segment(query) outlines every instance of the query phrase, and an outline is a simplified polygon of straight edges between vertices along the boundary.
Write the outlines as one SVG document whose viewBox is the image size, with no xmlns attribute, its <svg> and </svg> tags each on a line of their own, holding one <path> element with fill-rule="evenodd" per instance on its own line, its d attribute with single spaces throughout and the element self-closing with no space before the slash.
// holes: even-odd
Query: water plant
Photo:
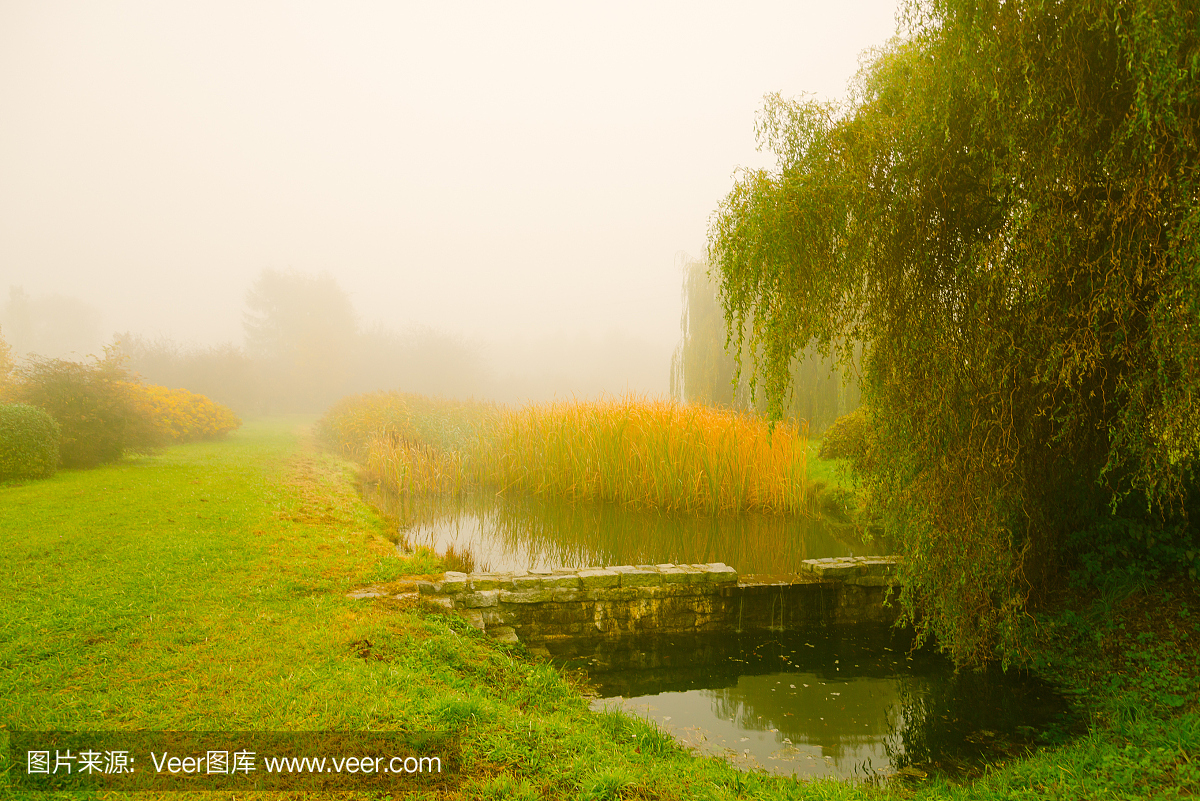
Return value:
<svg viewBox="0 0 1200 801">
<path fill-rule="evenodd" d="M 363 465 L 362 478 L 369 482 L 380 483 L 406 495 L 460 495 L 468 486 L 467 466 L 481 449 L 483 438 L 501 412 L 498 405 L 483 402 L 462 401 L 398 392 L 375 392 L 350 396 L 336 403 L 317 424 L 316 433 L 325 445 Z"/>
<path fill-rule="evenodd" d="M 506 414 L 486 445 L 487 476 L 497 487 L 574 500 L 601 500 L 650 509 L 716 512 L 735 512 L 753 509 L 778 513 L 797 513 L 805 508 L 806 432 L 793 421 L 770 426 L 759 416 L 697 405 L 627 396 L 617 399 L 536 404 Z"/>
<path fill-rule="evenodd" d="M 770 425 L 757 415 L 669 401 L 628 396 L 614 399 L 530 404 L 517 410 L 480 402 L 455 401 L 393 392 L 353 396 L 338 403 L 319 423 L 318 432 L 327 445 L 364 465 L 364 477 L 408 494 L 460 494 L 471 486 L 572 500 L 599 500 L 648 509 L 717 513 L 755 510 L 781 515 L 806 510 L 806 433 L 803 425 L 792 421 Z"/>
</svg>

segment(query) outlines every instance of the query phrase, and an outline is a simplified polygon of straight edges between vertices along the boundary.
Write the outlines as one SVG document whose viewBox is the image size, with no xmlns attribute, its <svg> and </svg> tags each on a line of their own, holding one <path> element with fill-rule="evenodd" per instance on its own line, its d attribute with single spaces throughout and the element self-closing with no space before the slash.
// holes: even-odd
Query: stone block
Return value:
<svg viewBox="0 0 1200 801">
<path fill-rule="evenodd" d="M 577 622 L 592 618 L 590 611 L 577 604 L 560 604 L 552 603 L 544 606 L 540 609 L 539 620 L 556 624 L 564 624 Z"/>
<path fill-rule="evenodd" d="M 487 633 L 495 640 L 505 643 L 516 643 L 520 641 L 516 632 L 513 628 L 505 626 L 490 629 Z"/>
<path fill-rule="evenodd" d="M 517 604 L 535 604 L 544 603 L 552 600 L 552 592 L 547 589 L 523 589 L 516 591 L 508 591 L 502 590 L 498 591 L 499 601 L 504 603 Z"/>
<path fill-rule="evenodd" d="M 520 591 L 539 589 L 544 585 L 542 583 L 547 576 L 525 573 L 514 575 L 511 580 L 511 585 L 513 590 Z"/>
<path fill-rule="evenodd" d="M 418 592 L 422 595 L 437 593 L 433 582 L 425 581 L 418 581 L 416 584 Z"/>
<path fill-rule="evenodd" d="M 504 574 L 479 574 L 478 576 L 474 576 L 469 579 L 470 589 L 475 592 L 496 590 L 501 589 L 508 589 L 511 585 L 511 576 Z"/>
<path fill-rule="evenodd" d="M 866 592 L 863 588 L 856 585 L 848 584 L 843 585 L 839 594 L 838 601 L 839 607 L 861 607 L 864 603 L 866 599 Z"/>
<path fill-rule="evenodd" d="M 495 606 L 498 602 L 499 590 L 487 590 L 482 591 L 469 593 L 463 593 L 455 596 L 456 605 L 469 609 Z"/>
<path fill-rule="evenodd" d="M 481 610 L 477 609 L 464 609 L 459 612 L 473 627 L 483 631 L 486 627 L 484 616 Z"/>
<path fill-rule="evenodd" d="M 584 589 L 589 589 L 609 587 L 615 587 L 619 585 L 620 575 L 617 571 L 600 568 L 591 568 L 578 571 L 578 577 Z"/>
<path fill-rule="evenodd" d="M 672 585 L 679 584 L 687 585 L 689 572 L 683 569 L 672 566 L 661 567 L 659 571 L 663 578 L 663 583 Z"/>
<path fill-rule="evenodd" d="M 552 601 L 558 603 L 575 602 L 585 600 L 585 595 L 583 591 L 576 589 L 551 589 Z"/>
<path fill-rule="evenodd" d="M 515 622 L 514 615 L 501 609 L 500 607 L 496 606 L 474 610 L 464 610 L 464 614 L 471 612 L 475 612 L 481 615 L 485 627 L 489 627 L 505 625 L 511 625 Z"/>
<path fill-rule="evenodd" d="M 631 587 L 638 587 L 660 585 L 663 583 L 663 576 L 655 570 L 651 570 L 634 569 L 627 571 L 623 571 L 620 576 L 620 585 L 622 588 Z"/>
<path fill-rule="evenodd" d="M 709 583 L 736 583 L 738 575 L 736 569 L 723 564 L 717 564 L 709 565 L 706 571 L 706 578 Z"/>
<path fill-rule="evenodd" d="M 878 587 L 897 586 L 897 581 L 894 576 L 886 575 L 865 575 L 850 580 L 846 583 L 852 583 L 859 586 L 869 587 Z"/>
<path fill-rule="evenodd" d="M 447 572 L 447 578 L 441 582 L 440 592 L 449 595 L 455 595 L 469 590 L 469 580 L 464 573 L 452 576 Z"/>
<path fill-rule="evenodd" d="M 584 596 L 587 600 L 594 601 L 628 601 L 633 599 L 639 597 L 639 589 L 635 587 L 605 587 L 596 589 L 584 590 Z"/>
<path fill-rule="evenodd" d="M 815 573 L 823 580 L 843 580 L 857 577 L 862 570 L 861 560 L 853 557 L 842 557 L 840 558 L 829 558 L 814 560 L 805 560 L 801 563 L 802 569 Z"/>
</svg>

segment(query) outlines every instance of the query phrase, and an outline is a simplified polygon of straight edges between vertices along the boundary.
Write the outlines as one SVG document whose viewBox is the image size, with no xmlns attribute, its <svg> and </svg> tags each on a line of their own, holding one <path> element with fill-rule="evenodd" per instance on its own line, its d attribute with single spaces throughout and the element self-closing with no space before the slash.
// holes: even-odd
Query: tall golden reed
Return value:
<svg viewBox="0 0 1200 801">
<path fill-rule="evenodd" d="M 628 396 L 618 399 L 589 402 L 562 402 L 533 405 L 505 414 L 487 442 L 485 475 L 498 487 L 575 500 L 600 500 L 653 509 L 716 512 L 736 512 L 751 509 L 775 513 L 798 513 L 806 507 L 806 434 L 794 423 L 770 425 L 759 417 L 696 405 Z"/>
<path fill-rule="evenodd" d="M 701 406 L 627 396 L 619 399 L 532 404 L 515 411 L 485 403 L 452 401 L 398 393 L 374 393 L 345 399 L 332 409 L 318 426 L 324 441 L 365 465 L 365 477 L 411 494 L 460 493 L 475 485 L 571 500 L 600 500 L 649 509 L 718 513 L 752 510 L 777 514 L 806 512 L 806 431 L 794 423 L 777 423 L 773 429 L 761 417 Z"/>
<path fill-rule="evenodd" d="M 460 494 L 471 484 L 466 470 L 472 455 L 479 451 L 482 438 L 501 412 L 495 404 L 470 401 L 458 401 L 397 392 L 376 392 L 348 397 L 333 406 L 318 423 L 317 434 L 326 444 L 364 466 L 363 478 L 370 482 L 379 482 L 404 494 Z"/>
</svg>

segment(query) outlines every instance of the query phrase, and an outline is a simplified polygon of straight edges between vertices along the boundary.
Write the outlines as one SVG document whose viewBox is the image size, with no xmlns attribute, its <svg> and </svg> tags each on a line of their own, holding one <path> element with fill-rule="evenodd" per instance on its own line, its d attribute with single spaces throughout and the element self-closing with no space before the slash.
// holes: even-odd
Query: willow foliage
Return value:
<svg viewBox="0 0 1200 801">
<path fill-rule="evenodd" d="M 862 72 L 849 102 L 840 106 L 770 97 L 759 120 L 760 140 L 779 158 L 776 170 L 744 173 L 713 219 L 709 258 L 721 275 L 721 295 L 730 328 L 759 355 L 755 368 L 778 414 L 792 357 L 809 342 L 866 341 L 863 391 L 874 433 L 866 485 L 880 519 L 906 555 L 904 609 L 923 635 L 933 633 L 960 664 L 1020 654 L 1019 627 L 1031 595 L 1053 577 L 1065 535 L 1093 515 L 1132 501 L 1169 515 L 1193 484 L 1200 434 L 1200 186 L 1197 125 L 1200 114 L 1200 54 L 1196 3 L 1104 0 L 971 2 L 938 0 L 911 7 L 904 32 Z"/>
</svg>

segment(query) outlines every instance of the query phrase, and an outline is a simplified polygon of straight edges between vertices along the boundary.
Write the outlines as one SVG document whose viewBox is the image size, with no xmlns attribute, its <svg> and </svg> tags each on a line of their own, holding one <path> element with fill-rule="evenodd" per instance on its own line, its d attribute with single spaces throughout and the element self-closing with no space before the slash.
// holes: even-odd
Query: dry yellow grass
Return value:
<svg viewBox="0 0 1200 801">
<path fill-rule="evenodd" d="M 532 405 L 504 415 L 487 441 L 486 476 L 498 487 L 577 500 L 601 500 L 654 509 L 719 512 L 733 512 L 751 509 L 780 513 L 801 512 L 805 501 L 806 436 L 795 424 L 777 424 L 773 431 L 762 418 L 703 406 L 630 397 L 592 402 L 566 402 Z"/>
<path fill-rule="evenodd" d="M 533 404 L 515 411 L 484 403 L 439 400 L 398 393 L 376 393 L 347 399 L 334 408 L 319 425 L 325 441 L 364 464 L 364 477 L 408 494 L 455 494 L 477 485 L 573 500 L 600 500 L 653 509 L 714 512 L 761 511 L 788 515 L 806 510 L 806 432 L 794 423 L 779 423 L 772 428 L 758 416 L 665 400 L 651 400 L 630 396 L 617 399 Z"/>
</svg>

